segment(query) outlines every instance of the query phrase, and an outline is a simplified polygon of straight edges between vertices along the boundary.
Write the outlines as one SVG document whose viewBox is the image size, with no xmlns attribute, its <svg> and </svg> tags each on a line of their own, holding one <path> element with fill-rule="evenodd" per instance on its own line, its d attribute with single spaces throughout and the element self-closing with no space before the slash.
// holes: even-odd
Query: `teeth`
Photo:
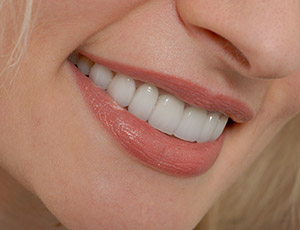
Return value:
<svg viewBox="0 0 300 230">
<path fill-rule="evenodd" d="M 201 134 L 202 128 L 204 126 L 207 116 L 207 111 L 204 110 L 199 108 L 193 107 L 187 107 L 184 111 L 183 115 L 179 124 L 174 134 L 177 137 L 184 140 L 192 142 L 196 140 Z"/>
<path fill-rule="evenodd" d="M 95 64 L 83 55 L 78 58 L 78 54 L 71 54 L 68 59 L 77 65 L 82 74 L 88 75 L 95 85 L 104 90 L 122 107 L 128 107 L 129 112 L 140 119 L 148 122 L 153 127 L 167 134 L 175 136 L 183 140 L 191 142 L 197 141 L 201 143 L 216 140 L 222 133 L 228 121 L 228 117 L 217 112 L 209 112 L 200 108 L 189 106 L 179 99 L 152 85 L 146 83 L 139 85 L 140 83 L 127 76 L 118 73 L 114 76 L 113 72 L 105 67 L 95 63 Z"/>
<path fill-rule="evenodd" d="M 78 61 L 77 64 L 78 67 L 81 72 L 85 75 L 89 75 L 90 70 L 94 63 L 87 58 L 83 56 L 81 56 Z"/>
<path fill-rule="evenodd" d="M 176 129 L 182 116 L 184 108 L 184 103 L 180 100 L 174 96 L 169 94 L 164 94 L 166 95 L 161 95 L 158 99 L 157 103 L 148 121 L 150 125 L 157 129 L 170 135 L 172 135 Z"/>
<path fill-rule="evenodd" d="M 134 115 L 142 120 L 146 121 L 149 117 L 154 108 L 158 98 L 159 93 L 157 88 L 154 86 L 147 84 L 142 84 L 137 90 L 135 94 L 133 99 L 128 108 L 128 111 Z"/>
<path fill-rule="evenodd" d="M 226 116 L 221 116 L 221 117 L 216 128 L 213 133 L 211 137 L 210 136 L 210 140 L 214 141 L 215 140 L 220 136 L 224 129 L 227 123 L 228 119 L 228 117 Z"/>
<path fill-rule="evenodd" d="M 120 106 L 125 107 L 129 105 L 134 95 L 136 89 L 135 86 L 135 81 L 132 79 L 124 75 L 118 74 L 116 74 L 116 75 L 110 83 L 107 90 L 108 93 Z"/>
<path fill-rule="evenodd" d="M 209 141 L 211 136 L 212 136 L 215 129 L 218 124 L 220 117 L 220 113 L 215 112 L 213 113 L 207 115 L 209 116 L 207 116 L 203 127 L 202 128 L 200 136 L 197 138 L 197 142 L 205 142 Z"/>
<path fill-rule="evenodd" d="M 89 76 L 94 83 L 99 87 L 104 90 L 107 89 L 109 84 L 113 78 L 113 72 L 108 69 L 100 65 L 96 64 L 94 64 L 90 71 Z"/>
</svg>

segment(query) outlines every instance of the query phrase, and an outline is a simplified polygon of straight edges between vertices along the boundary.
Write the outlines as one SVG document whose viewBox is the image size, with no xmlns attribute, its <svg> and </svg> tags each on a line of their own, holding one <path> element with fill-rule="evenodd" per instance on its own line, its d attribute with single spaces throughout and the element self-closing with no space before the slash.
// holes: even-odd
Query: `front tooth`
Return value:
<svg viewBox="0 0 300 230">
<path fill-rule="evenodd" d="M 210 139 L 210 140 L 214 141 L 215 140 L 220 136 L 224 129 L 227 123 L 228 119 L 228 117 L 223 115 L 224 116 L 221 116 L 216 128 L 215 129 Z"/>
<path fill-rule="evenodd" d="M 190 106 L 192 107 L 187 107 L 184 111 L 183 115 L 179 124 L 174 134 L 177 137 L 184 140 L 192 142 L 196 140 L 200 135 L 204 124 L 207 117 L 207 111 L 204 110 L 199 108 L 194 107 Z"/>
<path fill-rule="evenodd" d="M 201 133 L 199 137 L 197 138 L 197 142 L 206 142 L 210 140 L 210 138 L 213 134 L 214 130 L 215 130 L 218 123 L 220 117 L 220 113 L 215 112 L 213 113 L 209 113 L 207 117 L 204 125 L 201 131 Z"/>
<path fill-rule="evenodd" d="M 85 75 L 89 75 L 90 70 L 94 63 L 90 60 L 84 56 L 81 56 L 78 61 L 77 64 L 78 68 L 81 72 L 82 73 Z"/>
<path fill-rule="evenodd" d="M 169 94 L 165 94 L 160 96 L 156 105 L 148 121 L 150 125 L 157 129 L 170 135 L 172 135 L 176 129 L 182 116 L 184 108 L 184 103 L 180 100 L 174 96 Z"/>
<path fill-rule="evenodd" d="M 137 90 L 132 101 L 131 102 L 128 108 L 128 111 L 134 115 L 142 120 L 147 121 L 151 113 L 153 110 L 158 98 L 158 93 L 159 95 L 158 89 L 154 86 L 147 84 L 142 84 Z"/>
<path fill-rule="evenodd" d="M 105 67 L 98 64 L 94 64 L 90 71 L 89 76 L 94 83 L 99 87 L 105 90 L 108 86 L 113 77 L 113 72 L 108 69 Z"/>
<path fill-rule="evenodd" d="M 107 90 L 108 93 L 120 106 L 125 107 L 129 105 L 134 95 L 136 89 L 135 86 L 135 81 L 132 79 L 124 75 L 120 74 L 116 74 L 116 75 L 110 83 Z"/>
</svg>

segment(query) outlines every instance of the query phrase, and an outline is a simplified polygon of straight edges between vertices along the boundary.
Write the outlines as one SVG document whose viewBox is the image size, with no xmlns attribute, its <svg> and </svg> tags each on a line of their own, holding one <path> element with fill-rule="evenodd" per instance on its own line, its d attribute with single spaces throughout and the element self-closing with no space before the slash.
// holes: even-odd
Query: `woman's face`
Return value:
<svg viewBox="0 0 300 230">
<path fill-rule="evenodd" d="M 0 125 L 1 129 L 0 140 L 1 166 L 8 170 L 25 186 L 39 196 L 49 209 L 70 229 L 192 229 L 226 188 L 251 164 L 285 122 L 300 111 L 299 93 L 300 81 L 300 1 L 272 1 L 162 0 L 74 0 L 70 1 L 41 1 L 33 18 L 31 36 L 20 70 L 11 85 L 4 77 L 1 81 L 5 88 L 0 91 Z M 221 137 L 208 143 L 192 143 L 158 131 L 112 102 L 106 93 L 95 87 L 91 80 L 79 72 L 67 59 L 74 50 L 115 72 L 130 76 L 138 83 L 147 82 L 159 88 L 160 95 L 171 94 L 178 98 L 173 117 L 179 112 L 177 104 L 192 105 L 210 111 L 217 111 L 233 120 L 225 129 Z M 164 114 L 157 112 L 164 124 L 173 118 L 164 119 Z M 203 125 L 209 127 L 209 114 Z"/>
</svg>

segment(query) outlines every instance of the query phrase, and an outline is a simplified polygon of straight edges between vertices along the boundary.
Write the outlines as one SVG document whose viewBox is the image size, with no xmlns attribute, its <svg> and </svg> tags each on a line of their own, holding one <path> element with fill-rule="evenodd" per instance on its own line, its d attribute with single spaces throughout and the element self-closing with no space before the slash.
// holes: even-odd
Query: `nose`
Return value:
<svg viewBox="0 0 300 230">
<path fill-rule="evenodd" d="M 177 11 L 187 30 L 193 29 L 195 33 L 211 32 L 234 47 L 237 53 L 245 59 L 248 65 L 247 70 L 245 70 L 246 76 L 253 78 L 282 78 L 289 75 L 300 68 L 300 1 L 290 0 L 221 0 L 176 0 Z"/>
</svg>

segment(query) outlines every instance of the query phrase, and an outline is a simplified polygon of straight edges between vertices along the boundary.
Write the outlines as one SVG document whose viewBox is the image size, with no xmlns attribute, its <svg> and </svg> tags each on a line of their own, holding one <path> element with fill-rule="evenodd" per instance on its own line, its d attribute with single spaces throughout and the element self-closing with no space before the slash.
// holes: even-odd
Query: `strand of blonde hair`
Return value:
<svg viewBox="0 0 300 230">
<path fill-rule="evenodd" d="M 33 0 L 20 1 L 6 0 L 0 0 L 0 11 L 2 16 L 0 18 L 1 22 L 0 39 L 0 51 L 1 49 L 0 58 L 1 62 L 0 63 L 1 70 L 0 71 L 0 77 L 4 75 L 5 72 L 10 71 L 8 75 L 10 76 L 9 79 L 12 83 L 14 76 L 18 71 L 20 67 L 20 63 L 22 58 L 26 51 L 29 36 L 30 32 L 30 28 L 32 16 Z M 5 42 L 5 38 L 9 33 L 13 33 L 15 40 L 12 47 L 7 47 L 7 44 Z M 17 15 L 21 15 L 18 18 Z"/>
</svg>

